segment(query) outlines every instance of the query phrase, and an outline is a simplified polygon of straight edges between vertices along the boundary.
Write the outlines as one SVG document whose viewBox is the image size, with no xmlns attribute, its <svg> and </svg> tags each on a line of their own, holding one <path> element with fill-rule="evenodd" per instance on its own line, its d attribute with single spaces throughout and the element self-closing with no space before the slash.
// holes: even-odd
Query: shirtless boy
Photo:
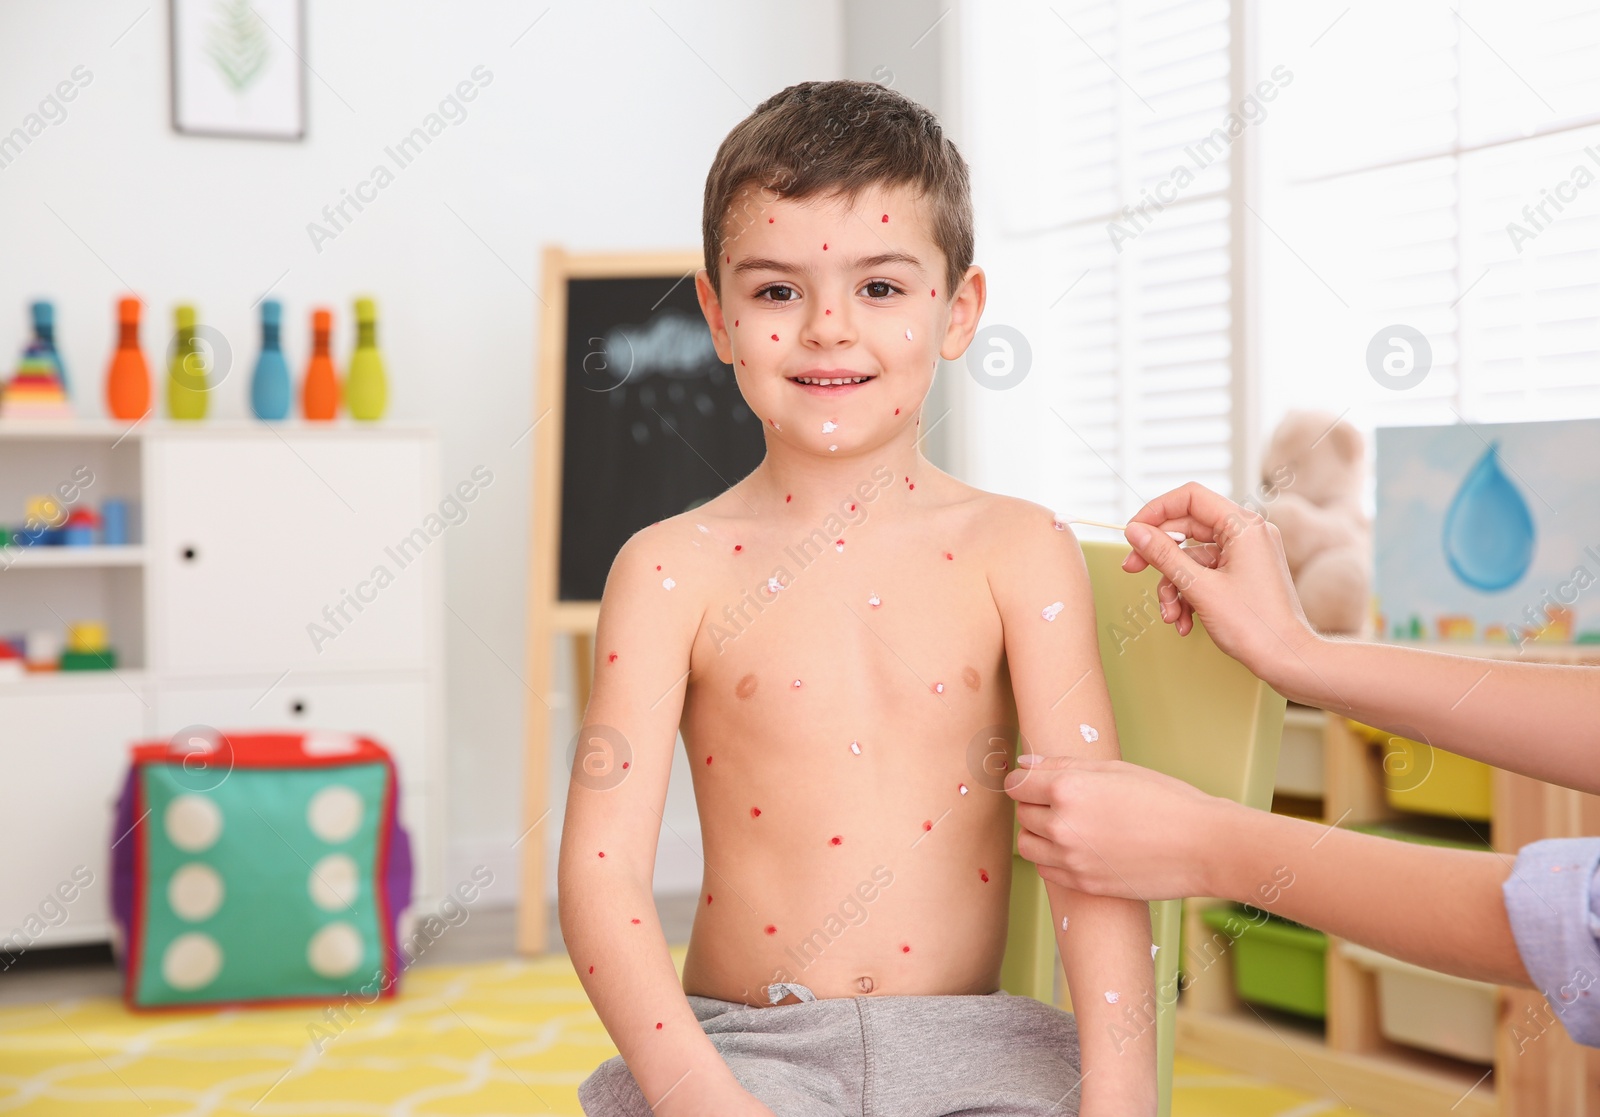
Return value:
<svg viewBox="0 0 1600 1117">
<path fill-rule="evenodd" d="M 1154 1029 L 1128 1029 L 1128 1006 L 1151 1003 L 1151 932 L 1145 904 L 1047 886 L 1053 922 L 1076 1015 L 998 990 L 1007 927 L 1014 812 L 1002 786 L 1019 730 L 1024 752 L 1115 759 L 1119 749 L 1098 657 L 1088 574 L 1073 535 L 1045 507 L 971 488 L 929 464 L 918 445 L 937 359 L 962 357 L 985 305 L 985 274 L 975 265 L 967 167 L 927 110 L 876 84 L 832 82 L 795 85 L 765 102 L 724 140 L 707 180 L 699 296 L 716 347 L 766 431 L 766 455 L 756 470 L 709 503 L 638 531 L 615 558 L 602 599 L 592 688 L 560 852 L 560 916 L 568 952 L 618 1050 L 579 1090 L 586 1114 L 735 1115 L 1150 1114 L 1156 1110 Z M 692 769 L 707 865 L 680 986 L 651 898 L 653 864 L 676 735 L 681 728 Z"/>
</svg>

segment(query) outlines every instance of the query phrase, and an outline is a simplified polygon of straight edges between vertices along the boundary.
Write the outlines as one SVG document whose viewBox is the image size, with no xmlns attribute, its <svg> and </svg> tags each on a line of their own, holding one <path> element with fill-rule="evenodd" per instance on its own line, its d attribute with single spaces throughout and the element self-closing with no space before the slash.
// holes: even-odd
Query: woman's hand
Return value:
<svg viewBox="0 0 1600 1117">
<path fill-rule="evenodd" d="M 1018 853 L 1035 864 L 1044 880 L 1092 894 L 1146 900 L 1222 895 L 1220 873 L 1228 853 L 1224 829 L 1237 805 L 1208 795 L 1173 777 L 1119 760 L 1091 760 L 1066 756 L 1036 757 L 1024 755 L 1006 778 L 1005 789 L 1018 804 Z"/>
</svg>

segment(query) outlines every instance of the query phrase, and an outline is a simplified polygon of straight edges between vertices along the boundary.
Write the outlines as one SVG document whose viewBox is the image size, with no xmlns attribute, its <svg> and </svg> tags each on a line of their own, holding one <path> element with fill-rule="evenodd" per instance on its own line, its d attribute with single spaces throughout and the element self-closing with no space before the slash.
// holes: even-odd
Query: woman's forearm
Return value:
<svg viewBox="0 0 1600 1117">
<path fill-rule="evenodd" d="M 1600 668 L 1507 661 L 1454 655 L 1417 648 L 1321 638 L 1281 664 L 1281 678 L 1273 680 L 1288 697 L 1441 748 L 1544 781 L 1600 794 Z"/>
<path fill-rule="evenodd" d="M 1431 969 L 1488 982 L 1526 986 L 1530 984 L 1507 918 L 1502 887 L 1512 868 L 1512 860 L 1499 853 L 1440 848 L 1366 835 L 1227 803 L 1208 836 L 1212 863 L 1216 868 L 1213 894 L 1245 903 Z"/>
</svg>

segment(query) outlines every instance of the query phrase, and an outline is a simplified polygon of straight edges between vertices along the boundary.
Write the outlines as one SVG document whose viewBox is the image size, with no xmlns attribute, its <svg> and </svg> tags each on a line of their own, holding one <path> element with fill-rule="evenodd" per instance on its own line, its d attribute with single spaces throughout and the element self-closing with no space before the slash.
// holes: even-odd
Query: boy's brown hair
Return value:
<svg viewBox="0 0 1600 1117">
<path fill-rule="evenodd" d="M 931 112 L 905 96 L 876 83 L 843 80 L 795 84 L 765 101 L 731 131 L 720 146 L 705 183 L 702 226 L 706 267 L 713 287 L 719 289 L 719 269 L 728 246 L 777 199 L 839 194 L 848 200 L 870 185 L 909 185 L 931 201 L 934 240 L 947 260 L 947 289 L 953 293 L 971 264 L 975 248 L 968 167 Z"/>
</svg>

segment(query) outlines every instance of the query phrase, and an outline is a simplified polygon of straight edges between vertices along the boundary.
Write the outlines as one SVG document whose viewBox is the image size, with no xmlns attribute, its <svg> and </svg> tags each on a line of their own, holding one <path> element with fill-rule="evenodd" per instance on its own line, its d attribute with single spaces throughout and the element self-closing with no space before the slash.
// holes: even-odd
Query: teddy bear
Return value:
<svg viewBox="0 0 1600 1117">
<path fill-rule="evenodd" d="M 1364 441 L 1358 430 L 1338 416 L 1322 411 L 1289 411 L 1277 427 L 1262 459 L 1261 513 L 1279 529 L 1289 570 L 1307 619 L 1319 632 L 1333 634 L 1363 634 L 1368 627 L 1371 578 L 1371 526 L 1360 505 L 1365 465 Z"/>
</svg>

